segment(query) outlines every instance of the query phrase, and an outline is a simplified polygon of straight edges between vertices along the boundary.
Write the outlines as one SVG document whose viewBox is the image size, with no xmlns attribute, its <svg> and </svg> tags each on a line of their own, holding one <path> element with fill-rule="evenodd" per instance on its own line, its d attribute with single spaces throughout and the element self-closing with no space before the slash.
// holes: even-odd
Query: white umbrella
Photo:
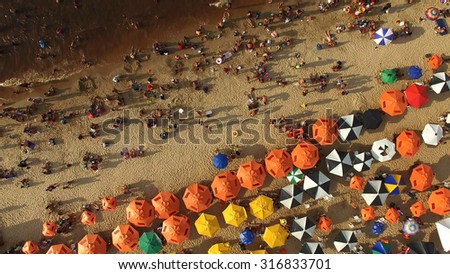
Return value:
<svg viewBox="0 0 450 274">
<path fill-rule="evenodd" d="M 307 238 L 312 238 L 315 230 L 316 226 L 315 222 L 314 222 L 305 216 L 306 217 L 296 218 L 293 221 L 293 223 L 291 229 L 291 235 L 300 240 L 309 239 Z"/>
<path fill-rule="evenodd" d="M 436 124 L 426 124 L 422 132 L 422 137 L 425 143 L 429 145 L 437 146 L 442 138 L 443 136 L 443 130 L 441 126 Z"/>
<path fill-rule="evenodd" d="M 373 157 L 371 153 L 369 152 L 362 152 L 354 155 L 353 163 L 353 167 L 356 171 L 360 172 L 370 170 L 373 161 Z"/>
<path fill-rule="evenodd" d="M 355 140 L 356 139 L 360 136 L 363 126 L 362 121 L 359 119 L 353 114 L 352 115 L 348 115 L 342 116 L 339 118 L 337 122 L 338 126 L 338 134 L 339 138 L 343 141 Z"/>
<path fill-rule="evenodd" d="M 433 76 L 429 83 L 431 88 L 435 93 L 439 94 L 444 91 L 449 91 L 450 89 L 450 77 L 446 75 L 447 74 L 443 72 L 440 72 L 433 74 Z"/>
<path fill-rule="evenodd" d="M 396 154 L 395 145 L 394 143 L 390 141 L 386 138 L 373 142 L 371 151 L 372 155 L 376 160 L 380 162 L 384 162 L 392 159 L 395 154 Z"/>
<path fill-rule="evenodd" d="M 389 195 L 389 193 L 385 186 L 381 180 L 371 180 L 373 181 L 368 181 L 368 182 L 364 188 L 362 194 L 362 196 L 366 203 L 370 206 L 381 206 L 385 204 L 386 200 Z"/>
<path fill-rule="evenodd" d="M 437 230 L 442 246 L 445 252 L 446 252 L 450 251 L 450 218 L 446 218 L 448 219 L 444 219 L 435 223 L 436 225 Z"/>
<path fill-rule="evenodd" d="M 351 158 L 349 153 L 341 151 L 337 151 L 335 148 L 331 153 L 326 156 L 326 163 L 328 171 L 332 174 L 342 177 L 345 173 L 349 171 L 353 165 L 352 162 Z"/>
<path fill-rule="evenodd" d="M 354 232 L 355 231 L 345 230 L 341 230 L 334 240 L 334 245 L 337 251 L 340 252 L 342 251 L 347 252 L 351 252 L 355 248 L 358 243 L 358 241 Z"/>
<path fill-rule="evenodd" d="M 330 181 L 330 179 L 325 175 L 321 172 L 317 170 L 315 170 L 306 175 L 305 178 L 303 185 L 304 190 L 308 195 L 314 199 L 318 199 L 323 198 L 329 195 Z"/>
</svg>

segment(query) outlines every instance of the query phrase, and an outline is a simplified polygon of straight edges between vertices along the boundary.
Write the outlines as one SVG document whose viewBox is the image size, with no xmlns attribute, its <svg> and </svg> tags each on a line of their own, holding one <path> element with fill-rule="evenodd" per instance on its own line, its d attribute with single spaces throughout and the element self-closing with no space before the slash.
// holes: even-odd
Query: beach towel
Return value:
<svg viewBox="0 0 450 274">
<path fill-rule="evenodd" d="M 446 30 L 438 34 L 442 36 L 448 34 L 448 31 L 445 20 L 441 18 L 435 21 L 436 25 L 436 27 L 438 27 L 442 29 L 443 28 Z"/>
</svg>

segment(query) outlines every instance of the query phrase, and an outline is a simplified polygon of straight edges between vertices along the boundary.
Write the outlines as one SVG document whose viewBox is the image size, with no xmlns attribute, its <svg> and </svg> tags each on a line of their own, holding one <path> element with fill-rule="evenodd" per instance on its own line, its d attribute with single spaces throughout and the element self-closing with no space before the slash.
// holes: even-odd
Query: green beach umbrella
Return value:
<svg viewBox="0 0 450 274">
<path fill-rule="evenodd" d="M 397 74 L 395 70 L 391 69 L 386 69 L 381 72 L 380 77 L 383 83 L 387 84 L 391 84 L 396 82 L 397 80 Z"/>
<path fill-rule="evenodd" d="M 289 182 L 293 183 L 297 183 L 301 181 L 303 179 L 303 175 L 302 171 L 299 168 L 295 167 L 288 173 L 287 178 Z"/>
<path fill-rule="evenodd" d="M 163 247 L 162 248 L 162 244 L 161 240 L 155 232 L 144 232 L 141 236 L 138 242 L 140 248 L 144 253 L 149 254 L 155 254 L 161 251 Z"/>
</svg>

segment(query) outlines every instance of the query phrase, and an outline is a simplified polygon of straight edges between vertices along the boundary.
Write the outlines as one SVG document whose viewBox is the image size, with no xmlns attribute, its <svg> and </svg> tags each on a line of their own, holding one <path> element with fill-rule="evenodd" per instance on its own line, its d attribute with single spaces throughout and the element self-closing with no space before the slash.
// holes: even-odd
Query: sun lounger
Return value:
<svg viewBox="0 0 450 274">
<path fill-rule="evenodd" d="M 448 34 L 448 31 L 445 20 L 441 18 L 435 21 L 436 25 L 436 28 L 441 28 L 439 29 L 443 30 L 437 33 L 442 36 Z"/>
</svg>

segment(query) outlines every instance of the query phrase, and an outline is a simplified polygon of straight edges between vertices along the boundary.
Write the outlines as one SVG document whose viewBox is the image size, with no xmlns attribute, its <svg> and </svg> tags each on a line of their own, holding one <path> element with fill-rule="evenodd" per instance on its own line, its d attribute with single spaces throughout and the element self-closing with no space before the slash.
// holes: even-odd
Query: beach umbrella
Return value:
<svg viewBox="0 0 450 274">
<path fill-rule="evenodd" d="M 155 215 L 160 219 L 166 219 L 173 215 L 177 214 L 179 211 L 180 206 L 180 202 L 179 200 L 173 193 L 169 192 L 159 192 L 151 201 L 151 202 L 155 210 Z"/>
<path fill-rule="evenodd" d="M 314 232 L 316 228 L 316 224 L 310 219 L 305 216 L 305 217 L 298 218 L 296 217 L 293 221 L 290 231 L 291 231 L 291 235 L 301 241 L 313 237 Z"/>
<path fill-rule="evenodd" d="M 414 83 L 414 84 L 409 85 L 404 92 L 407 102 L 410 106 L 417 108 L 419 108 L 428 102 L 428 97 L 427 90 L 426 86 Z"/>
<path fill-rule="evenodd" d="M 394 208 L 390 208 L 386 211 L 385 218 L 388 222 L 393 224 L 397 223 L 398 220 L 400 216 L 400 213 Z"/>
<path fill-rule="evenodd" d="M 395 144 L 386 138 L 382 139 L 374 142 L 372 146 L 371 152 L 374 159 L 380 162 L 383 162 L 388 161 L 392 159 L 396 153 L 395 146 Z"/>
<path fill-rule="evenodd" d="M 272 199 L 268 197 L 263 195 L 259 195 L 259 196 L 249 203 L 249 205 L 250 213 L 257 218 L 262 219 L 264 219 L 268 217 L 274 213 L 273 201 Z"/>
<path fill-rule="evenodd" d="M 241 206 L 231 203 L 227 206 L 227 207 L 222 213 L 223 216 L 226 224 L 228 224 L 237 227 L 243 223 L 247 218 L 247 214 L 245 208 Z"/>
<path fill-rule="evenodd" d="M 356 176 L 356 175 L 352 177 L 350 181 L 350 188 L 362 191 L 363 189 L 364 178 L 359 176 Z"/>
<path fill-rule="evenodd" d="M 373 246 L 372 250 L 372 254 L 390 254 L 392 253 L 391 248 L 391 244 L 382 242 L 383 241 L 377 241 L 375 245 Z"/>
<path fill-rule="evenodd" d="M 419 225 L 416 220 L 412 218 L 408 218 L 403 224 L 402 229 L 402 231 L 405 235 L 412 236 L 418 233 L 419 231 Z"/>
<path fill-rule="evenodd" d="M 439 9 L 438 9 L 434 7 L 429 7 L 425 12 L 425 14 L 426 18 L 432 21 L 434 21 L 438 19 L 440 14 Z"/>
<path fill-rule="evenodd" d="M 389 194 L 381 180 L 373 180 L 367 182 L 362 193 L 362 196 L 366 203 L 371 206 L 380 206 L 384 205 Z"/>
<path fill-rule="evenodd" d="M 267 243 L 267 245 L 271 248 L 279 247 L 284 245 L 286 240 L 289 235 L 285 228 L 279 224 L 276 224 L 265 228 L 264 234 L 262 236 L 263 241 Z"/>
<path fill-rule="evenodd" d="M 314 145 L 309 142 L 302 142 L 298 144 L 297 144 L 291 154 L 293 162 L 293 163 L 297 168 L 302 169 L 304 170 L 313 168 L 317 163 L 319 159 L 319 155 L 318 148 Z"/>
<path fill-rule="evenodd" d="M 408 104 L 407 103 L 406 99 L 405 94 L 398 90 L 386 90 L 381 95 L 379 100 L 382 111 L 386 113 L 391 116 L 393 116 L 402 115 L 406 109 Z"/>
<path fill-rule="evenodd" d="M 279 178 L 286 177 L 287 175 L 292 169 L 293 164 L 291 155 L 286 151 L 284 150 L 279 149 L 275 150 L 272 150 L 269 154 L 265 159 L 265 164 L 267 172 L 273 177 L 275 178 Z"/>
<path fill-rule="evenodd" d="M 347 152 L 339 151 L 335 149 L 332 150 L 326 157 L 326 163 L 329 173 L 342 177 L 346 173 L 352 168 L 352 161 L 349 153 Z"/>
<path fill-rule="evenodd" d="M 362 153 L 357 153 L 354 155 L 353 162 L 353 167 L 356 171 L 361 172 L 365 171 L 370 170 L 373 161 L 373 157 L 371 153 L 372 152 L 360 152 Z"/>
<path fill-rule="evenodd" d="M 444 72 L 440 72 L 433 74 L 433 75 L 429 83 L 430 87 L 436 94 L 440 94 L 441 92 L 445 92 L 450 90 L 450 77 Z"/>
<path fill-rule="evenodd" d="M 330 179 L 324 174 L 320 171 L 319 170 L 315 170 L 306 175 L 305 177 L 304 184 L 303 182 L 303 187 L 306 193 L 312 198 L 316 200 L 317 199 L 323 198 L 329 195 L 330 181 Z"/>
<path fill-rule="evenodd" d="M 220 226 L 216 216 L 209 214 L 201 213 L 200 215 L 194 223 L 197 230 L 198 234 L 203 235 L 208 237 L 212 237 L 220 230 Z"/>
<path fill-rule="evenodd" d="M 288 173 L 289 174 L 285 177 L 289 180 L 288 181 L 294 184 L 296 184 L 303 180 L 303 173 L 299 168 L 295 167 Z"/>
<path fill-rule="evenodd" d="M 378 109 L 368 109 L 363 113 L 362 118 L 363 126 L 367 129 L 377 129 L 381 124 L 383 120 L 382 121 L 381 111 Z"/>
<path fill-rule="evenodd" d="M 410 210 L 413 216 L 416 217 L 420 217 L 426 213 L 427 211 L 422 202 L 418 201 L 416 202 L 410 206 Z"/>
<path fill-rule="evenodd" d="M 442 187 L 437 190 L 433 191 L 429 197 L 427 202 L 430 210 L 432 212 L 439 215 L 444 215 L 450 212 L 450 189 L 449 189 Z"/>
<path fill-rule="evenodd" d="M 161 233 L 164 237 L 168 243 L 177 244 L 181 244 L 189 238 L 190 230 L 190 226 L 188 217 L 184 216 L 179 216 L 173 215 L 167 219 L 163 222 L 162 231 Z"/>
<path fill-rule="evenodd" d="M 104 239 L 100 236 L 96 234 L 86 234 L 78 243 L 78 254 L 106 254 L 106 243 Z"/>
<path fill-rule="evenodd" d="M 249 245 L 253 243 L 254 239 L 254 234 L 248 229 L 246 229 L 240 233 L 240 235 L 239 239 L 241 243 L 245 245 Z"/>
<path fill-rule="evenodd" d="M 25 254 L 35 254 L 39 252 L 39 246 L 35 243 L 32 241 L 30 240 L 25 242 L 22 248 L 22 252 Z"/>
<path fill-rule="evenodd" d="M 324 146 L 331 145 L 337 140 L 338 136 L 338 128 L 336 123 L 330 118 L 320 118 L 313 124 L 312 129 L 313 133 L 312 135 L 315 140 L 321 145 Z"/>
<path fill-rule="evenodd" d="M 146 254 L 156 254 L 160 252 L 163 248 L 162 242 L 158 235 L 154 232 L 144 232 L 141 236 L 138 241 L 139 248 Z"/>
<path fill-rule="evenodd" d="M 356 115 L 352 114 L 353 115 L 349 115 L 341 116 L 337 121 L 339 138 L 343 141 L 348 141 L 358 139 L 361 133 L 363 127 L 363 123 L 362 122 Z"/>
<path fill-rule="evenodd" d="M 131 201 L 126 209 L 127 220 L 132 224 L 138 227 L 147 227 L 151 224 L 154 219 L 155 210 L 152 204 L 144 200 L 135 200 Z"/>
<path fill-rule="evenodd" d="M 240 165 L 236 176 L 240 183 L 241 187 L 251 190 L 261 187 L 264 183 L 266 176 L 266 172 L 261 164 L 253 161 L 249 161 Z"/>
<path fill-rule="evenodd" d="M 183 201 L 187 209 L 194 212 L 198 213 L 207 209 L 210 205 L 212 201 L 212 196 L 209 188 L 203 185 L 199 184 L 195 184 L 188 186 L 185 190 L 183 197 Z"/>
<path fill-rule="evenodd" d="M 422 132 L 422 137 L 425 143 L 429 145 L 436 146 L 438 145 L 440 141 L 443 137 L 443 130 L 441 126 L 437 124 L 426 124 Z"/>
<path fill-rule="evenodd" d="M 443 60 L 440 56 L 436 54 L 432 54 L 428 60 L 427 64 L 431 69 L 436 70 L 443 64 Z"/>
<path fill-rule="evenodd" d="M 213 166 L 218 169 L 223 169 L 227 167 L 228 163 L 228 159 L 226 155 L 221 153 L 217 153 L 212 159 Z"/>
<path fill-rule="evenodd" d="M 435 223 L 436 224 L 436 228 L 441 242 L 441 244 L 445 252 L 446 252 L 450 251 L 450 218 L 446 218 Z"/>
<path fill-rule="evenodd" d="M 446 127 L 450 129 L 450 113 L 448 113 L 445 119 L 445 123 Z"/>
<path fill-rule="evenodd" d="M 410 182 L 412 186 L 412 189 L 420 191 L 424 191 L 431 187 L 434 176 L 433 170 L 432 169 L 429 165 L 421 164 L 420 164 L 413 169 L 410 178 Z"/>
<path fill-rule="evenodd" d="M 399 154 L 404 158 L 408 158 L 412 157 L 419 151 L 420 143 L 421 142 L 419 137 L 414 131 L 408 130 L 404 130 L 397 136 L 396 141 L 396 149 Z"/>
<path fill-rule="evenodd" d="M 102 208 L 107 211 L 113 211 L 115 210 L 117 205 L 116 204 L 116 199 L 117 198 L 108 196 L 103 198 L 102 197 L 101 203 L 102 201 Z"/>
<path fill-rule="evenodd" d="M 384 46 L 389 44 L 392 42 L 394 35 L 392 30 L 388 28 L 380 28 L 380 29 L 376 31 L 373 37 L 374 37 L 374 41 L 379 45 Z"/>
<path fill-rule="evenodd" d="M 227 243 L 218 243 L 211 246 L 208 250 L 208 254 L 230 254 L 230 252 L 231 248 L 230 243 L 226 242 Z"/>
<path fill-rule="evenodd" d="M 321 247 L 319 243 L 313 242 L 305 242 L 302 247 L 300 251 L 300 254 L 324 254 L 323 250 Z"/>
<path fill-rule="evenodd" d="M 420 67 L 416 66 L 410 66 L 408 69 L 408 74 L 411 79 L 418 79 L 423 76 L 422 72 L 422 69 Z"/>
<path fill-rule="evenodd" d="M 300 187 L 293 184 L 289 184 L 281 189 L 280 194 L 280 203 L 284 206 L 290 209 L 291 209 L 297 206 L 301 205 L 301 204 L 303 200 L 303 193 L 301 188 Z"/>
<path fill-rule="evenodd" d="M 371 229 L 372 234 L 376 235 L 376 236 L 380 235 L 384 232 L 385 228 L 384 224 L 383 223 L 379 221 L 376 221 L 372 224 Z"/>
<path fill-rule="evenodd" d="M 85 211 L 82 212 L 80 219 L 81 223 L 82 223 L 89 226 L 93 226 L 95 224 L 96 220 L 96 214 L 94 212 L 85 210 Z"/>
<path fill-rule="evenodd" d="M 380 79 L 381 79 L 383 83 L 387 84 L 391 84 L 396 82 L 397 80 L 397 73 L 395 70 L 391 69 L 384 69 L 380 74 Z"/>
<path fill-rule="evenodd" d="M 58 244 L 56 245 L 52 245 L 46 253 L 47 254 L 73 254 L 72 250 L 70 248 L 63 244 Z"/>
<path fill-rule="evenodd" d="M 228 201 L 234 199 L 238 194 L 241 188 L 240 182 L 239 182 L 234 171 L 228 171 L 223 173 L 216 175 L 211 185 L 212 190 L 215 197 L 223 201 Z"/>
<path fill-rule="evenodd" d="M 320 216 L 317 222 L 317 227 L 321 230 L 327 233 L 329 233 L 332 231 L 332 227 L 333 223 L 331 219 L 328 217 L 323 215 L 321 216 Z"/>
<path fill-rule="evenodd" d="M 372 206 L 368 206 L 361 209 L 362 220 L 363 219 L 365 221 L 370 221 L 375 219 L 375 211 L 373 207 Z"/>
<path fill-rule="evenodd" d="M 406 187 L 406 185 L 405 183 L 399 174 L 389 174 L 384 180 L 384 184 L 386 188 L 391 195 L 397 195 L 401 193 Z"/>
<path fill-rule="evenodd" d="M 350 252 L 355 249 L 358 243 L 358 241 L 354 232 L 355 231 L 345 230 L 344 230 L 339 231 L 339 232 L 334 240 L 334 245 L 337 251 L 339 252 L 343 251 L 344 252 Z"/>
<path fill-rule="evenodd" d="M 132 252 L 138 245 L 139 236 L 139 232 L 130 225 L 118 225 L 114 231 L 112 233 L 112 242 L 115 247 L 121 252 Z"/>
<path fill-rule="evenodd" d="M 260 250 L 256 250 L 250 251 L 250 254 L 270 254 L 266 251 L 268 250 L 262 249 L 258 249 Z"/>
<path fill-rule="evenodd" d="M 436 254 L 438 253 L 433 242 L 429 242 L 418 241 L 414 242 L 407 244 L 407 248 L 405 252 L 407 254 Z"/>
<path fill-rule="evenodd" d="M 54 222 L 44 222 L 43 224 L 42 235 L 46 237 L 52 237 L 56 236 L 56 223 Z"/>
</svg>

